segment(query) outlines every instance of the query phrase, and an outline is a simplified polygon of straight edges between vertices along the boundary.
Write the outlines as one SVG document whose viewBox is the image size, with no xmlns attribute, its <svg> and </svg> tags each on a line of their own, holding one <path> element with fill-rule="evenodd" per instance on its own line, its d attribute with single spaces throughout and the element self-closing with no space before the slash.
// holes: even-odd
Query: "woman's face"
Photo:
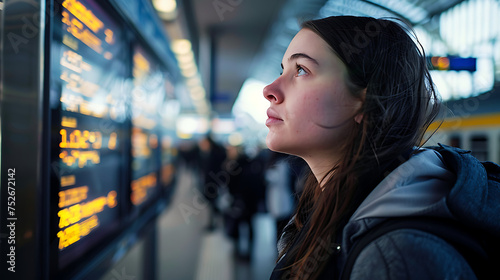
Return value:
<svg viewBox="0 0 500 280">
<path fill-rule="evenodd" d="M 267 146 L 272 150 L 301 156 L 305 159 L 312 157 L 337 158 L 338 152 L 347 131 L 354 128 L 355 120 L 355 115 L 362 105 L 361 99 L 351 97 L 345 82 L 347 75 L 346 67 L 321 37 L 309 29 L 302 29 L 292 40 L 282 60 L 283 73 L 271 84 L 265 87 L 263 93 L 265 98 L 270 101 L 270 107 L 267 112 L 268 116 L 266 123 L 269 129 L 266 141 Z"/>
</svg>

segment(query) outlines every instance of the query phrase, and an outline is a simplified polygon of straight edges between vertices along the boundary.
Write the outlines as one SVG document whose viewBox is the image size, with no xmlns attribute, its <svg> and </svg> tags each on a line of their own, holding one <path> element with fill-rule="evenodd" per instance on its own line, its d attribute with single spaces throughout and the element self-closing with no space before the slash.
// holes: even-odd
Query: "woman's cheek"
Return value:
<svg viewBox="0 0 500 280">
<path fill-rule="evenodd" d="M 307 111 L 303 112 L 304 117 L 316 123 L 318 122 L 322 123 L 327 119 L 328 119 L 334 104 L 331 102 L 330 98 L 323 98 L 325 97 L 317 94 L 319 93 L 312 91 L 308 97 L 302 100 L 302 107 L 307 109 Z"/>
</svg>

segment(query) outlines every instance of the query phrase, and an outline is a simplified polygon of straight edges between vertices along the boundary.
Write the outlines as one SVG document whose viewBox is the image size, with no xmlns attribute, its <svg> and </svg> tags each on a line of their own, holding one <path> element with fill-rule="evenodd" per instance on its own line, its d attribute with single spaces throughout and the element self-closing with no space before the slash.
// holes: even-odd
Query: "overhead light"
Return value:
<svg viewBox="0 0 500 280">
<path fill-rule="evenodd" d="M 194 87 L 202 84 L 199 76 L 194 76 L 196 77 L 193 77 L 186 79 L 186 85 L 189 87 Z"/>
<path fill-rule="evenodd" d="M 192 45 L 190 41 L 186 39 L 178 39 L 171 42 L 171 47 L 176 57 L 181 73 L 185 80 L 190 92 L 190 96 L 197 111 L 199 114 L 203 115 L 209 112 L 209 108 L 207 103 L 205 90 L 199 77 L 199 72 L 197 67 L 192 49 Z"/>
<path fill-rule="evenodd" d="M 193 70 L 197 71 L 197 67 L 194 61 L 192 60 L 190 61 L 179 61 L 179 68 L 182 70 L 188 70 L 195 69 Z"/>
<path fill-rule="evenodd" d="M 198 73 L 196 68 L 187 68 L 185 69 L 181 69 L 181 73 L 184 77 L 189 78 L 189 77 L 193 77 Z"/>
<path fill-rule="evenodd" d="M 190 51 L 185 53 L 179 54 L 177 55 L 177 59 L 179 62 L 180 63 L 190 63 L 190 62 L 194 63 L 194 55 L 192 51 Z"/>
<path fill-rule="evenodd" d="M 197 86 L 195 87 L 190 89 L 190 94 L 192 99 L 195 100 L 203 100 L 205 97 L 206 93 L 203 87 L 199 86 Z"/>
<path fill-rule="evenodd" d="M 177 4 L 175 0 L 153 0 L 153 4 L 155 8 L 158 12 L 167 14 L 174 13 L 177 7 Z"/>
<path fill-rule="evenodd" d="M 176 55 L 180 55 L 189 53 L 191 51 L 192 46 L 190 41 L 186 39 L 178 39 L 173 41 L 171 46 L 173 51 Z"/>
</svg>

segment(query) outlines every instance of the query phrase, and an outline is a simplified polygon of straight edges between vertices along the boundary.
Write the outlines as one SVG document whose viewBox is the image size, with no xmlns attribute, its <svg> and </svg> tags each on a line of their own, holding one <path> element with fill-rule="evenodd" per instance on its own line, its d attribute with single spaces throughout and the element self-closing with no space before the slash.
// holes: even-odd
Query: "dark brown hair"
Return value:
<svg viewBox="0 0 500 280">
<path fill-rule="evenodd" d="M 281 251 L 278 259 L 283 258 L 289 279 L 316 279 L 328 261 L 343 227 L 361 202 L 383 177 L 378 175 L 389 171 L 403 161 L 398 159 L 403 154 L 420 145 L 425 131 L 438 114 L 440 102 L 434 89 L 422 47 L 409 28 L 392 20 L 350 16 L 336 16 L 304 22 L 301 27 L 315 31 L 331 48 L 333 54 L 338 56 L 346 66 L 348 71 L 347 85 L 351 94 L 364 100 L 361 111 L 363 118 L 360 124 L 350 131 L 341 147 L 343 154 L 340 161 L 330 170 L 330 176 L 325 176 L 322 192 L 315 177 L 310 174 L 296 211 L 294 222 L 287 225 L 283 237 L 285 249 Z"/>
</svg>

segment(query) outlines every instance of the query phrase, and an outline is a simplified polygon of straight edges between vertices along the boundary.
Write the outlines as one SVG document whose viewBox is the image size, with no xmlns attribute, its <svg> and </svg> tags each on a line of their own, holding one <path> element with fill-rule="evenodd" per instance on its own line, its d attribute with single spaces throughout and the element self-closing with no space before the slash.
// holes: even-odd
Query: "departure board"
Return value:
<svg viewBox="0 0 500 280">
<path fill-rule="evenodd" d="M 120 26 L 93 0 L 66 0 L 61 2 L 58 21 L 54 23 L 54 37 L 52 46 L 51 95 L 52 128 L 51 135 L 52 150 L 52 166 L 56 174 L 52 184 L 57 190 L 57 241 L 59 267 L 63 267 L 84 254 L 112 233 L 119 223 L 123 186 L 126 182 L 126 168 L 125 163 L 128 153 L 130 132 L 127 123 L 131 122 L 127 112 L 130 89 L 125 57 L 130 49 L 124 42 Z"/>
<path fill-rule="evenodd" d="M 161 120 L 160 115 L 165 97 L 165 89 L 163 75 L 161 70 L 145 49 L 139 46 L 135 46 L 133 54 L 133 81 L 132 100 L 131 104 L 132 110 L 132 155 L 131 168 L 132 172 L 131 193 L 130 199 L 134 206 L 139 207 L 146 204 L 159 193 L 160 148 L 160 124 Z"/>
</svg>

